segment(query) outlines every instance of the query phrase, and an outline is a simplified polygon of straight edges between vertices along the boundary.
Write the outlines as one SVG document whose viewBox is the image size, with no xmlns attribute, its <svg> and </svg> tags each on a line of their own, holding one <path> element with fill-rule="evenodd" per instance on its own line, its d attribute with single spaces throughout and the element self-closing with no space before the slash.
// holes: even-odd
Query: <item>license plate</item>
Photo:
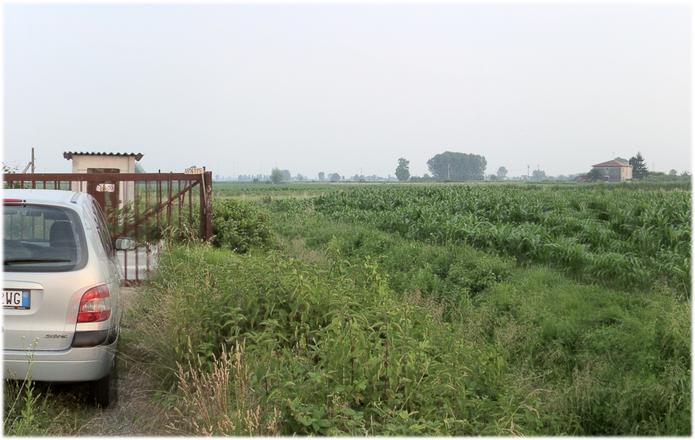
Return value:
<svg viewBox="0 0 695 440">
<path fill-rule="evenodd" d="M 9 290 L 5 289 L 2 298 L 3 304 L 3 308 L 8 309 L 30 309 L 30 292 L 27 290 Z"/>
</svg>

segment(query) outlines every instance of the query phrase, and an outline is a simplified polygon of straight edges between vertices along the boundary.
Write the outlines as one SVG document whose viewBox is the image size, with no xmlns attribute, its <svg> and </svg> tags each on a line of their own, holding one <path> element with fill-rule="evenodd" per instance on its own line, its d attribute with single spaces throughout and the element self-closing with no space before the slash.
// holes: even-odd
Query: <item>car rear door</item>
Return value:
<svg viewBox="0 0 695 440">
<path fill-rule="evenodd" d="M 95 245 L 100 247 L 100 255 L 102 250 L 104 254 L 100 256 L 100 262 L 103 268 L 103 274 L 109 289 L 112 302 L 112 313 L 114 317 L 114 326 L 117 328 L 120 322 L 120 316 L 123 309 L 122 298 L 120 294 L 121 278 L 121 272 L 119 264 L 113 244 L 112 237 L 109 230 L 105 216 L 98 202 L 90 196 L 90 201 L 86 209 L 90 211 L 96 226 L 96 230 L 98 234 L 99 242 Z"/>
<path fill-rule="evenodd" d="M 3 313 L 4 317 L 3 336 L 5 350 L 63 350 L 70 347 L 74 334 L 80 298 L 84 292 L 98 283 L 95 272 L 87 264 L 89 254 L 83 224 L 77 212 L 67 207 L 26 203 L 4 203 L 4 248 Z"/>
</svg>

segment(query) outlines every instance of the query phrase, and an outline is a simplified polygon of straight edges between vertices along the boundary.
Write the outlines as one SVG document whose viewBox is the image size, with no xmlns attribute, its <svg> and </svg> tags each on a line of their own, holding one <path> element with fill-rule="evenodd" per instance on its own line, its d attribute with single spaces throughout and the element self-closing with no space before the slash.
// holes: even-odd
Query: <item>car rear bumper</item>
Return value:
<svg viewBox="0 0 695 440">
<path fill-rule="evenodd" d="M 117 341 L 111 344 L 80 348 L 73 347 L 66 350 L 56 351 L 3 350 L 3 368 L 4 378 L 21 380 L 29 375 L 33 381 L 64 382 L 76 382 L 97 380 L 109 374 L 114 364 Z"/>
</svg>

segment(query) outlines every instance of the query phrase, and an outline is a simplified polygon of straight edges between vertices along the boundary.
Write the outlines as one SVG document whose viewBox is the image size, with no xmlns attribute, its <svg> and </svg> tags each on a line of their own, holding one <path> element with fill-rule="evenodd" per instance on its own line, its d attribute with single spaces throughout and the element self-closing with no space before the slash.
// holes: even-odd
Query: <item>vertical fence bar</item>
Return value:
<svg viewBox="0 0 695 440">
<path fill-rule="evenodd" d="M 133 199 L 134 207 L 134 223 L 133 228 L 134 234 L 134 238 L 136 242 L 135 251 L 135 279 L 137 283 L 139 280 L 139 253 L 138 244 L 140 237 L 139 230 L 140 226 L 139 221 L 138 196 L 138 182 L 136 179 L 133 183 L 134 187 Z"/>
<path fill-rule="evenodd" d="M 200 231 L 200 238 L 205 241 L 205 202 L 204 179 L 204 174 L 198 175 L 200 179 L 199 188 L 199 201 Z"/>
<path fill-rule="evenodd" d="M 171 229 L 172 223 L 172 200 L 171 202 L 172 194 L 172 185 L 173 181 L 171 177 L 170 176 L 167 182 L 167 227 Z"/>
<path fill-rule="evenodd" d="M 127 200 L 124 196 L 123 205 L 122 219 L 123 223 L 122 229 L 124 237 L 128 235 L 128 207 Z M 124 251 L 124 279 L 127 285 L 130 281 L 128 274 L 128 265 L 127 263 L 129 250 L 125 249 Z M 118 205 L 114 208 L 118 210 Z"/>
<path fill-rule="evenodd" d="M 144 184 L 145 188 L 145 207 L 144 212 L 147 213 L 149 209 L 149 181 L 146 180 Z M 148 222 L 148 219 L 145 219 L 145 223 L 144 225 L 145 229 L 144 238 L 146 242 L 149 241 L 149 233 L 150 233 L 147 222 Z"/>
<path fill-rule="evenodd" d="M 138 198 L 138 194 L 137 181 L 132 182 L 134 186 L 133 201 L 133 214 L 134 218 L 133 229 L 133 237 L 136 241 L 140 238 L 139 229 L 139 219 Z"/>
<path fill-rule="evenodd" d="M 140 247 L 137 243 L 134 250 L 135 254 L 135 280 L 137 283 L 140 279 L 139 278 L 139 249 Z"/>
<path fill-rule="evenodd" d="M 161 211 L 160 206 L 161 208 L 162 189 L 161 180 L 157 180 L 157 205 L 156 209 L 157 229 L 157 234 L 161 234 Z M 159 238 L 161 238 L 161 235 L 160 236 Z"/>
<path fill-rule="evenodd" d="M 123 266 L 124 270 L 124 280 L 127 285 L 129 281 L 128 272 L 128 267 L 127 263 L 128 257 L 127 259 L 128 251 L 126 248 L 124 251 L 123 249 L 124 262 Z"/>
<path fill-rule="evenodd" d="M 179 234 L 181 234 L 182 230 L 182 210 L 183 194 L 181 194 L 181 180 L 177 180 L 178 208 L 178 222 Z"/>
<path fill-rule="evenodd" d="M 149 278 L 151 270 L 150 265 L 151 251 L 150 247 L 152 246 L 149 244 L 147 244 L 145 248 L 146 250 L 146 273 L 148 278 Z"/>
<path fill-rule="evenodd" d="M 193 223 L 192 200 L 192 191 L 193 193 L 192 181 L 188 180 L 187 183 L 188 202 L 189 210 L 189 225 L 192 229 Z"/>
<path fill-rule="evenodd" d="M 149 277 L 150 269 L 150 246 L 149 240 L 150 236 L 149 223 L 151 221 L 148 216 L 145 220 L 144 228 L 145 226 L 145 230 L 144 237 L 145 235 L 146 256 L 146 276 Z M 144 212 L 148 213 L 149 209 L 149 181 L 145 179 L 145 208 Z"/>
</svg>

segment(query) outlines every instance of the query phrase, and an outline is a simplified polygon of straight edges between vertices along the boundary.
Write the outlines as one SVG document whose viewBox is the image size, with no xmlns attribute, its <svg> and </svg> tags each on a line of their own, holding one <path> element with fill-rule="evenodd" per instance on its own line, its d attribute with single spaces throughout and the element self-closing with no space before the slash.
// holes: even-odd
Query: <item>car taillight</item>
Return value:
<svg viewBox="0 0 695 440">
<path fill-rule="evenodd" d="M 83 294 L 80 301 L 79 310 L 77 318 L 77 322 L 90 322 L 103 321 L 109 318 L 111 310 L 111 306 L 108 287 L 105 285 L 100 285 L 90 289 Z"/>
</svg>

